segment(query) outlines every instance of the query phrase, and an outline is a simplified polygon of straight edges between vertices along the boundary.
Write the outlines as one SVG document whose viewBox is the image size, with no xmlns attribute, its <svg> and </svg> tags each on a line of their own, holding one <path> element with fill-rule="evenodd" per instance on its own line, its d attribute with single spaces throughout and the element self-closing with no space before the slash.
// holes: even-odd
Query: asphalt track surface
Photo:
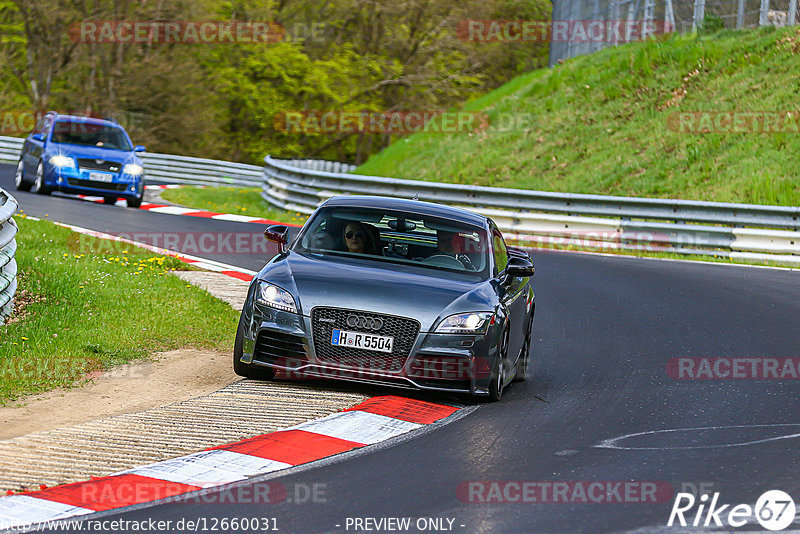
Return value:
<svg viewBox="0 0 800 534">
<path fill-rule="evenodd" d="M 281 532 L 365 532 L 347 525 L 348 518 L 401 518 L 453 518 L 452 532 L 697 532 L 701 528 L 667 528 L 674 494 L 658 503 L 620 502 L 474 503 L 458 490 L 471 481 L 588 482 L 638 481 L 668 484 L 675 493 L 692 484 L 720 494 L 720 503 L 753 505 L 764 491 L 780 488 L 800 503 L 799 455 L 800 435 L 800 380 L 675 380 L 666 372 L 669 359 L 679 357 L 797 358 L 800 342 L 800 272 L 580 254 L 534 252 L 537 310 L 532 351 L 532 379 L 510 387 L 500 403 L 480 405 L 466 416 L 412 438 L 268 477 L 293 492 L 316 485 L 325 492 L 316 502 L 285 502 L 274 504 L 167 503 L 110 515 L 107 520 L 206 520 L 236 517 L 273 517 Z M 245 224 L 151 213 L 69 199 L 14 192 L 10 166 L 1 166 L 0 185 L 15 194 L 26 213 L 111 233 L 175 231 L 252 232 Z M 209 258 L 257 270 L 265 259 L 252 255 L 220 254 Z M 633 433 L 648 433 L 615 443 L 624 448 L 597 447 L 608 440 Z M 752 523 L 742 530 L 764 530 Z M 449 400 L 445 397 L 421 396 L 431 400 Z M 363 388 L 367 393 L 388 391 Z M 690 428 L 682 432 L 654 432 Z"/>
</svg>

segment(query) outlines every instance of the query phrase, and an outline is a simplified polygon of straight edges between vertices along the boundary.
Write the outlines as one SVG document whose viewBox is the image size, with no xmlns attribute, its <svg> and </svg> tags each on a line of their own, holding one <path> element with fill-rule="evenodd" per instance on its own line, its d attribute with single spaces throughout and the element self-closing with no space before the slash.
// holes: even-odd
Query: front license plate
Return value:
<svg viewBox="0 0 800 534">
<path fill-rule="evenodd" d="M 113 175 L 105 173 L 99 172 L 89 172 L 89 179 L 93 181 L 108 182 L 112 182 L 113 178 Z"/>
<path fill-rule="evenodd" d="M 360 332 L 344 331 L 334 328 L 331 343 L 335 346 L 344 346 L 359 349 L 370 350 L 387 353 L 391 353 L 393 349 L 393 337 L 373 335 Z"/>
</svg>

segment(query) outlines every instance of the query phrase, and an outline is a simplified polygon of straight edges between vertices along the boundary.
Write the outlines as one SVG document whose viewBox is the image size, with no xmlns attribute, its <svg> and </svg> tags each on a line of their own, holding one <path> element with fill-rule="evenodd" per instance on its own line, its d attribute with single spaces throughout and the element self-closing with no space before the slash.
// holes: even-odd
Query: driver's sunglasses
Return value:
<svg viewBox="0 0 800 534">
<path fill-rule="evenodd" d="M 350 231 L 345 234 L 346 239 L 353 239 L 354 236 L 358 238 L 364 238 L 364 234 L 362 231 L 358 231 L 354 232 Z"/>
</svg>

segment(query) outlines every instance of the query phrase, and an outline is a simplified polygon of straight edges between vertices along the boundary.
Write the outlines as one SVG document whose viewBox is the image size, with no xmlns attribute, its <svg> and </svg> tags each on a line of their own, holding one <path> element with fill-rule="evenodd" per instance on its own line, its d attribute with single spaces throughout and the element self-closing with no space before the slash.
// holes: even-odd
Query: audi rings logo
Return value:
<svg viewBox="0 0 800 534">
<path fill-rule="evenodd" d="M 378 331 L 382 329 L 383 325 L 383 320 L 380 318 L 376 318 L 359 315 L 348 315 L 346 319 L 346 323 L 348 327 L 355 328 L 369 329 L 371 330 Z"/>
</svg>

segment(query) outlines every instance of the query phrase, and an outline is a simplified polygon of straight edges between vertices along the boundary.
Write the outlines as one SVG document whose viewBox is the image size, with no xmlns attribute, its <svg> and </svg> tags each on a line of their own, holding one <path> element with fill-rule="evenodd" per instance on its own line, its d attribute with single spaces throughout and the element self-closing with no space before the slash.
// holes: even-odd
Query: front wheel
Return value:
<svg viewBox="0 0 800 534">
<path fill-rule="evenodd" d="M 36 176 L 33 184 L 30 190 L 31 192 L 46 195 L 50 193 L 50 190 L 46 186 L 44 182 L 44 170 L 43 163 L 40 161 L 37 167 Z"/>
<path fill-rule="evenodd" d="M 529 320 L 527 322 L 527 327 L 525 340 L 523 348 L 519 357 L 519 361 L 517 365 L 517 369 L 514 380 L 515 382 L 524 381 L 527 376 L 527 371 L 529 364 L 529 355 L 531 347 L 532 328 L 533 326 L 534 314 L 532 310 Z"/>
<path fill-rule="evenodd" d="M 112 205 L 116 204 L 117 200 L 117 197 L 104 197 L 103 200 L 104 204 L 111 205 Z"/>
<path fill-rule="evenodd" d="M 509 335 L 509 329 L 506 325 L 501 338 L 501 342 L 495 362 L 492 370 L 491 379 L 489 390 L 489 398 L 490 402 L 495 402 L 501 399 L 505 388 L 506 374 L 505 361 L 508 349 Z"/>
<path fill-rule="evenodd" d="M 243 354 L 243 342 L 244 316 L 242 315 L 240 319 L 235 340 L 233 355 L 233 367 L 235 374 L 247 378 L 259 380 L 270 380 L 274 378 L 275 374 L 274 369 L 242 363 L 241 358 Z"/>
<path fill-rule="evenodd" d="M 138 209 L 141 205 L 143 200 L 142 197 L 137 197 L 135 198 L 130 198 L 126 199 L 127 206 L 130 208 Z"/>
<path fill-rule="evenodd" d="M 18 163 L 15 175 L 15 186 L 17 190 L 24 191 L 29 191 L 31 188 L 31 184 L 26 182 L 24 178 L 24 165 L 22 159 Z"/>
</svg>

